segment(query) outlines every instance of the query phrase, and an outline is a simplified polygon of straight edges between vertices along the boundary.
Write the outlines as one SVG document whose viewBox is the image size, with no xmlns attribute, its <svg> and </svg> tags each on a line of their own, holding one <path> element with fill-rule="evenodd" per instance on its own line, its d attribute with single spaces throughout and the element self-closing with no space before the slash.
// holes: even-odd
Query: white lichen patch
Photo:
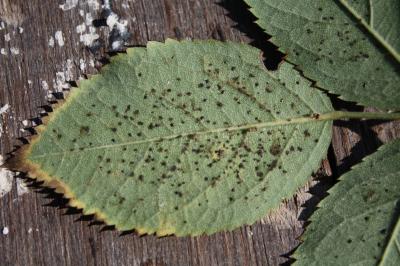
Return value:
<svg viewBox="0 0 400 266">
<path fill-rule="evenodd" d="M 24 28 L 20 27 L 18 27 L 19 34 L 22 34 L 24 32 Z"/>
<path fill-rule="evenodd" d="M 112 12 L 107 18 L 106 22 L 111 31 L 115 27 L 120 33 L 124 33 L 127 32 L 127 26 L 128 22 L 125 20 L 120 19 L 118 15 Z"/>
<path fill-rule="evenodd" d="M 48 42 L 49 47 L 54 47 L 55 42 L 53 37 L 51 36 Z"/>
<path fill-rule="evenodd" d="M 5 168 L 0 168 L 0 198 L 1 198 L 7 194 L 12 190 L 12 185 L 14 174 L 14 173 Z M 0 166 L 3 165 L 3 158 L 0 154 Z"/>
<path fill-rule="evenodd" d="M 74 79 L 73 73 L 72 70 L 74 66 L 73 61 L 71 59 L 67 59 L 64 70 L 66 78 L 66 81 L 73 81 Z"/>
<path fill-rule="evenodd" d="M 111 9 L 111 7 L 110 0 L 103 0 L 103 8 L 107 9 Z"/>
<path fill-rule="evenodd" d="M 59 5 L 60 8 L 64 11 L 70 10 L 75 7 L 76 7 L 79 1 L 80 0 L 66 0 L 64 4 Z"/>
<path fill-rule="evenodd" d="M 0 168 L 0 198 L 1 198 L 10 192 L 12 188 L 13 174 L 12 172 L 4 168 Z"/>
<path fill-rule="evenodd" d="M 22 132 L 23 132 L 27 131 L 24 129 L 27 128 L 29 124 L 29 121 L 28 120 L 24 120 L 22 121 L 21 122 L 23 127 L 20 128 L 21 133 Z"/>
<path fill-rule="evenodd" d="M 52 88 L 46 80 L 42 80 L 41 82 L 41 86 L 43 90 L 46 94 L 46 99 L 50 100 L 54 97 L 53 93 L 58 92 L 62 92 L 65 96 L 67 93 L 68 89 L 72 88 L 69 82 L 69 81 L 73 81 L 75 80 L 74 73 L 74 69 L 75 65 L 72 59 L 67 59 L 67 60 L 60 71 L 56 72 L 55 77 L 52 81 Z M 79 67 L 82 68 L 82 65 L 86 62 L 80 62 L 80 63 Z M 36 126 L 32 122 L 32 126 Z"/>
<path fill-rule="evenodd" d="M 80 69 L 81 71 L 85 71 L 86 67 L 86 63 L 84 59 L 80 59 L 80 63 L 79 66 L 80 64 Z"/>
<path fill-rule="evenodd" d="M 80 42 L 81 42 L 86 46 L 91 46 L 95 40 L 96 40 L 100 37 L 96 32 L 96 28 L 92 27 L 89 27 L 89 33 L 82 34 L 80 37 Z"/>
<path fill-rule="evenodd" d="M 8 55 L 8 54 L 5 48 L 1 48 L 0 51 L 1 54 L 4 55 Z"/>
<path fill-rule="evenodd" d="M 8 33 L 4 35 L 4 38 L 6 42 L 9 42 L 11 39 L 10 34 Z"/>
<path fill-rule="evenodd" d="M 68 89 L 70 84 L 66 83 L 65 73 L 63 72 L 57 72 L 56 74 L 56 78 L 57 79 L 53 80 L 53 89 L 58 92 L 64 91 L 62 90 L 64 89 Z"/>
<path fill-rule="evenodd" d="M 15 47 L 11 47 L 10 50 L 11 54 L 15 55 L 19 55 L 20 53 L 20 52 L 19 48 Z"/>
<path fill-rule="evenodd" d="M 89 66 L 93 68 L 95 67 L 95 63 L 93 59 L 90 59 L 89 62 Z"/>
<path fill-rule="evenodd" d="M 44 91 L 48 91 L 49 89 L 48 83 L 44 80 L 41 81 L 41 86 Z"/>
<path fill-rule="evenodd" d="M 93 25 L 93 19 L 94 21 L 92 14 L 90 13 L 86 13 L 85 18 L 85 23 L 88 27 L 89 26 Z"/>
<path fill-rule="evenodd" d="M 55 38 L 57 42 L 60 47 L 64 46 L 64 40 L 62 31 L 56 31 L 55 34 Z"/>
<path fill-rule="evenodd" d="M 9 110 L 10 106 L 9 104 L 5 104 L 4 106 L 0 108 L 0 115 L 1 115 Z M 0 163 L 1 165 L 1 161 Z"/>
<path fill-rule="evenodd" d="M 46 97 L 48 100 L 52 98 L 53 97 L 52 92 L 53 91 L 49 90 L 49 86 L 47 82 L 48 81 L 43 80 L 41 81 L 41 85 L 42 89 L 46 92 Z"/>
<path fill-rule="evenodd" d="M 98 33 L 98 29 L 93 25 L 93 14 L 97 14 L 99 9 L 102 8 L 104 12 L 102 13 L 107 14 L 106 23 L 109 29 L 108 33 L 110 38 L 110 45 L 113 50 L 119 50 L 124 45 L 125 41 L 129 38 L 129 34 L 127 29 L 128 21 L 121 19 L 117 14 L 112 11 L 111 6 L 111 1 L 107 0 L 102 1 L 96 0 L 87 0 L 86 3 L 89 8 L 89 12 L 85 13 L 84 9 L 79 9 L 79 15 L 86 20 L 83 23 L 76 25 L 75 31 L 80 35 L 79 41 L 86 46 L 97 49 L 100 44 L 95 42 L 101 37 Z M 111 38 L 112 36 L 115 36 L 112 41 Z M 103 5 L 102 5 L 98 2 L 103 2 Z M 125 4 L 127 8 L 130 5 Z M 82 5 L 79 7 L 83 7 Z"/>
<path fill-rule="evenodd" d="M 3 235 L 8 235 L 9 233 L 9 228 L 7 227 L 3 227 L 2 232 Z"/>
<path fill-rule="evenodd" d="M 8 104 L 3 105 L 5 106 L 0 107 L 0 137 L 2 136 L 3 132 L 3 114 L 7 112 L 8 112 L 9 108 L 10 110 L 10 105 Z M 1 155 L 0 158 L 0 167 L 3 164 Z M 4 129 L 7 130 L 7 129 L 8 128 Z"/>
<path fill-rule="evenodd" d="M 252 238 L 253 237 L 253 233 L 249 227 L 247 230 L 247 234 L 248 238 Z"/>
<path fill-rule="evenodd" d="M 76 32 L 80 34 L 84 33 L 86 30 L 86 25 L 85 23 L 81 23 L 83 24 L 78 24 L 80 25 L 76 26 Z"/>
<path fill-rule="evenodd" d="M 123 41 L 121 40 L 115 40 L 117 41 L 113 41 L 111 46 L 113 50 L 117 50 L 118 49 L 123 45 Z"/>
<path fill-rule="evenodd" d="M 104 0 L 103 10 L 107 10 L 109 14 L 106 19 L 106 23 L 113 37 L 110 44 L 111 46 L 111 50 L 117 50 L 121 49 L 124 44 L 124 43 L 129 37 L 128 28 L 127 30 L 128 21 L 120 18 L 117 14 L 113 12 L 111 8 L 111 4 L 110 0 Z"/>
<path fill-rule="evenodd" d="M 84 44 L 86 46 L 91 46 L 95 40 L 96 40 L 100 37 L 97 33 L 97 29 L 93 26 L 93 20 L 94 20 L 92 15 L 90 12 L 85 14 L 83 10 L 80 10 L 80 15 L 85 18 L 85 20 L 82 24 L 78 24 L 76 27 L 76 32 L 81 35 L 80 36 L 80 42 Z"/>
<path fill-rule="evenodd" d="M 99 4 L 98 0 L 87 0 L 87 3 L 90 9 L 97 10 L 99 10 L 100 6 L 100 2 Z"/>
<path fill-rule="evenodd" d="M 29 192 L 29 190 L 27 186 L 27 185 L 23 179 L 19 178 L 17 178 L 16 181 L 17 192 L 18 196 L 21 196 Z"/>
<path fill-rule="evenodd" d="M 56 73 L 56 77 L 53 81 L 53 90 L 57 92 L 61 92 L 65 89 L 69 89 L 71 87 L 68 81 L 73 81 L 74 79 L 73 69 L 74 65 L 72 60 L 71 59 L 67 59 L 62 71 Z"/>
</svg>

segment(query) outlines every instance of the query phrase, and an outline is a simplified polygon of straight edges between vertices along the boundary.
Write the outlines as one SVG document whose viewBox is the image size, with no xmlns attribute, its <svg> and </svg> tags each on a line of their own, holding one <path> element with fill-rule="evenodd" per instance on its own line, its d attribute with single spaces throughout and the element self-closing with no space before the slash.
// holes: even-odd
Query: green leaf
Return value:
<svg viewBox="0 0 400 266">
<path fill-rule="evenodd" d="M 396 0 L 368 1 L 356 1 L 340 0 L 336 1 L 292 0 L 244 0 L 252 7 L 251 11 L 260 19 L 256 22 L 272 37 L 271 41 L 279 47 L 281 51 L 288 54 L 287 60 L 297 65 L 304 73 L 306 77 L 316 80 L 318 86 L 340 95 L 345 100 L 354 101 L 363 105 L 376 107 L 384 109 L 400 109 L 400 77 L 399 73 L 400 65 L 400 1 Z"/>
<path fill-rule="evenodd" d="M 304 243 L 297 249 L 294 255 L 297 261 L 294 265 L 377 265 L 400 265 L 400 223 L 399 219 L 400 179 L 400 139 L 381 147 L 379 151 L 369 156 L 361 163 L 357 165 L 349 172 L 340 177 L 340 182 L 329 191 L 329 196 L 320 203 L 319 208 L 311 217 L 311 222 L 303 236 Z"/>
<path fill-rule="evenodd" d="M 260 51 L 247 45 L 212 41 L 179 42 L 168 39 L 165 43 L 150 42 L 146 48 L 129 48 L 126 54 L 116 55 L 102 73 L 82 82 L 71 94 L 65 103 L 52 114 L 46 126 L 39 129 L 40 135 L 19 157 L 18 168 L 56 188 L 71 200 L 69 204 L 83 209 L 84 214 L 92 214 L 121 230 L 135 229 L 140 233 L 188 235 L 210 234 L 222 230 L 231 230 L 245 224 L 251 224 L 279 205 L 282 199 L 290 197 L 305 183 L 325 155 L 331 139 L 331 121 L 318 118 L 332 111 L 330 101 L 322 92 L 310 87 L 310 82 L 305 79 L 288 63 L 283 63 L 278 71 L 267 73 L 261 62 Z"/>
</svg>

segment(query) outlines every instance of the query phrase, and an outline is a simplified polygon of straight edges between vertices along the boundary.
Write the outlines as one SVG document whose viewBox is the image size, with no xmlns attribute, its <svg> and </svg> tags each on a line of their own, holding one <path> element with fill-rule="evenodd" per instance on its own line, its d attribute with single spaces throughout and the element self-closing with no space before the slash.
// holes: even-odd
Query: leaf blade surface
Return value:
<svg viewBox="0 0 400 266">
<path fill-rule="evenodd" d="M 122 230 L 136 229 L 140 233 L 188 235 L 210 234 L 222 230 L 231 230 L 243 224 L 253 223 L 278 206 L 282 199 L 291 197 L 318 167 L 327 150 L 331 136 L 331 121 L 319 121 L 311 115 L 332 111 L 329 99 L 321 92 L 310 87 L 310 83 L 299 75 L 290 64 L 283 64 L 278 72 L 266 72 L 260 61 L 260 51 L 245 45 L 210 41 L 182 42 L 167 40 L 165 44 L 152 42 L 145 48 L 128 49 L 127 55 L 117 55 L 100 75 L 81 83 L 63 106 L 56 111 L 39 137 L 24 154 L 26 171 L 49 183 L 56 181 L 56 186 L 70 198 L 72 205 L 82 208 L 85 214 L 93 214 Z"/>
</svg>

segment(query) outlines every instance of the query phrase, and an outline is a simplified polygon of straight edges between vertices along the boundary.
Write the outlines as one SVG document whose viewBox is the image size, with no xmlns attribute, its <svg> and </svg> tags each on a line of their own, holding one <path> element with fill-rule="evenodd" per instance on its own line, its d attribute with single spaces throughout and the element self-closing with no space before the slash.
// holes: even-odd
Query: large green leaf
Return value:
<svg viewBox="0 0 400 266">
<path fill-rule="evenodd" d="M 357 102 L 364 105 L 377 107 L 385 109 L 400 109 L 400 77 L 399 73 L 400 65 L 400 1 L 396 0 L 363 1 L 345 0 L 328 1 L 302 0 L 244 0 L 252 7 L 251 11 L 259 18 L 258 23 L 268 34 L 272 35 L 272 40 L 283 52 L 288 54 L 287 60 L 297 65 L 304 72 L 305 76 L 315 80 L 319 86 L 341 96 L 343 99 Z"/>
<path fill-rule="evenodd" d="M 81 82 L 80 87 L 73 90 L 66 103 L 52 114 L 45 128 L 40 128 L 40 135 L 27 150 L 21 153 L 18 168 L 58 189 L 71 199 L 71 205 L 82 208 L 85 214 L 93 214 L 122 230 L 137 229 L 139 233 L 195 235 L 233 229 L 243 224 L 250 224 L 263 217 L 270 210 L 277 207 L 283 198 L 291 197 L 307 180 L 325 155 L 331 138 L 331 121 L 318 118 L 332 111 L 329 99 L 321 92 L 315 89 L 288 63 L 283 63 L 278 71 L 267 73 L 261 62 L 260 51 L 247 45 L 212 41 L 180 42 L 169 40 L 164 43 L 150 42 L 146 48 L 130 48 L 123 54 L 114 57 L 111 63 L 103 69 L 102 74 Z"/>
<path fill-rule="evenodd" d="M 381 147 L 379 151 L 368 157 L 363 162 L 341 177 L 339 183 L 329 191 L 329 196 L 321 202 L 318 209 L 311 218 L 311 223 L 307 228 L 303 238 L 304 242 L 296 251 L 294 256 L 297 260 L 295 265 L 377 265 L 400 265 L 400 223 L 399 219 L 400 207 L 400 139 Z"/>
</svg>

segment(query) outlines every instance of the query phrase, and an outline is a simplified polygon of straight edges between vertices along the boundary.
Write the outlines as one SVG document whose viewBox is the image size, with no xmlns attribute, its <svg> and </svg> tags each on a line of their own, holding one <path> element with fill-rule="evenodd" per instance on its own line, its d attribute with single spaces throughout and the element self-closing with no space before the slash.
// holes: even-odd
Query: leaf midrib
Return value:
<svg viewBox="0 0 400 266">
<path fill-rule="evenodd" d="M 356 12 L 356 10 L 349 5 L 346 0 L 337 0 L 338 5 L 342 7 L 347 11 L 365 28 L 369 34 L 371 34 L 374 39 L 380 43 L 382 47 L 386 49 L 386 51 L 398 62 L 396 63 L 400 63 L 400 54 L 382 37 L 378 31 L 377 31 L 367 22 Z"/>
<path fill-rule="evenodd" d="M 108 148 L 121 147 L 121 146 L 163 141 L 181 137 L 186 137 L 190 135 L 202 135 L 223 132 L 229 132 L 242 130 L 259 129 L 269 127 L 293 124 L 303 124 L 305 123 L 338 120 L 343 119 L 357 119 L 390 120 L 400 120 L 400 113 L 358 112 L 334 111 L 325 113 L 306 115 L 292 118 L 282 119 L 272 121 L 241 125 L 222 128 L 216 128 L 208 130 L 183 133 L 168 135 L 170 136 L 152 138 L 143 140 L 114 144 L 86 148 L 82 147 L 78 147 L 79 150 L 50 153 L 34 156 L 30 156 L 30 158 L 41 158 L 50 155 L 59 155 L 69 153 L 77 153 L 92 150 Z"/>
<path fill-rule="evenodd" d="M 313 122 L 320 122 L 330 120 L 332 120 L 331 116 L 332 112 L 331 113 L 319 114 L 319 118 L 312 116 L 302 116 L 293 118 L 283 119 L 265 122 L 250 124 L 219 128 L 215 128 L 207 130 L 201 131 L 197 131 L 185 133 L 174 134 L 162 137 L 158 137 L 141 140 L 132 141 L 114 144 L 111 144 L 93 147 L 84 148 L 80 147 L 77 148 L 73 151 L 68 151 L 49 153 L 34 156 L 30 156 L 30 158 L 41 158 L 54 155 L 58 155 L 78 153 L 94 150 L 101 149 L 114 148 L 124 146 L 141 144 L 153 142 L 157 142 L 169 140 L 182 137 L 211 134 L 223 132 L 228 132 L 244 130 L 259 129 L 270 127 L 286 125 L 293 124 L 301 124 Z"/>
</svg>

